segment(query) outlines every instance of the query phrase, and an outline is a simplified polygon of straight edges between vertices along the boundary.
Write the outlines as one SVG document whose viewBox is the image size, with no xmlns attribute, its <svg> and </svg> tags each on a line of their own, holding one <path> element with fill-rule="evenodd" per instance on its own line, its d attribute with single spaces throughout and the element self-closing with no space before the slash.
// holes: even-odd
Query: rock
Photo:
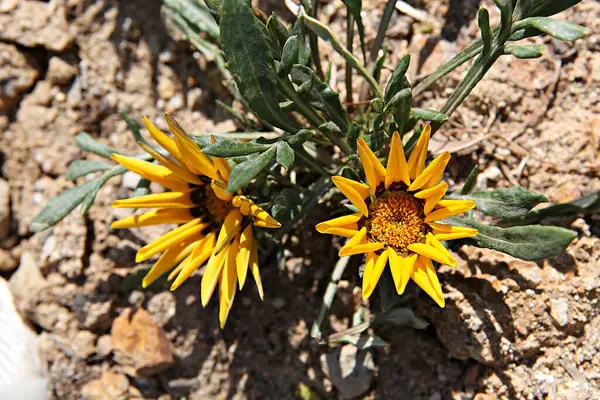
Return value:
<svg viewBox="0 0 600 400">
<path fill-rule="evenodd" d="M 3 43 L 0 43 L 0 115 L 14 107 L 21 96 L 27 92 L 35 83 L 39 77 L 39 73 L 36 69 L 32 60 L 23 53 L 15 46 Z M 1 14 L 0 16 L 0 33 L 2 29 Z M 0 194 L 8 193 L 8 191 L 0 190 Z"/>
<path fill-rule="evenodd" d="M 10 279 L 10 286 L 13 293 L 18 299 L 27 299 L 35 294 L 45 287 L 47 283 L 39 268 L 34 256 L 28 252 L 23 252 L 20 260 L 20 264 L 17 270 Z"/>
<path fill-rule="evenodd" d="M 324 372 L 339 392 L 339 397 L 343 399 L 348 399 L 355 398 L 365 393 L 370 387 L 374 378 L 375 363 L 371 352 L 360 350 L 354 345 L 349 344 L 321 356 L 321 366 Z"/>
<path fill-rule="evenodd" d="M 102 332 L 106 331 L 110 328 L 112 321 L 111 322 L 112 301 L 103 301 L 97 298 L 91 299 L 86 296 L 81 295 L 76 297 L 74 310 L 76 317 L 79 322 L 80 327 L 97 332 Z"/>
<path fill-rule="evenodd" d="M 103 335 L 98 338 L 98 339 L 96 343 L 96 353 L 97 355 L 102 357 L 106 357 L 112 352 L 112 348 L 111 339 L 110 335 Z"/>
<path fill-rule="evenodd" d="M 0 178 L 0 241 L 1 241 L 7 238 L 10 230 L 11 221 L 10 198 L 10 190 L 8 182 Z"/>
<path fill-rule="evenodd" d="M 559 299 L 550 299 L 550 314 L 556 323 L 561 327 L 565 327 L 569 322 L 569 304 L 567 299 L 563 298 Z"/>
<path fill-rule="evenodd" d="M 31 320 L 42 328 L 47 331 L 61 333 L 65 332 L 69 329 L 70 323 L 72 320 L 72 316 L 68 309 L 56 303 L 41 303 L 35 307 L 31 316 Z"/>
<path fill-rule="evenodd" d="M 109 371 L 103 373 L 101 377 L 91 381 L 84 385 L 81 392 L 84 399 L 91 400 L 106 400 L 111 399 L 126 398 L 129 391 L 130 384 L 126 376 L 122 374 Z"/>
<path fill-rule="evenodd" d="M 9 251 L 0 248 L 0 272 L 9 272 L 15 269 L 18 265 L 18 261 L 11 255 Z"/>
<path fill-rule="evenodd" d="M 38 81 L 31 95 L 27 96 L 22 104 L 28 103 L 34 105 L 39 105 L 47 107 L 52 103 L 53 96 L 51 91 L 52 87 L 49 81 L 43 80 L 45 81 Z"/>
<path fill-rule="evenodd" d="M 162 329 L 152 318 L 148 312 L 140 308 L 136 310 L 127 308 L 114 320 L 111 331 L 111 343 L 115 353 L 115 360 L 120 364 L 134 367 L 136 375 L 145 376 L 150 376 L 160 372 L 172 366 L 175 362 L 171 345 Z"/>
<path fill-rule="evenodd" d="M 47 74 L 46 77 L 51 83 L 55 84 L 62 85 L 70 83 L 72 79 L 76 76 L 78 72 L 77 68 L 69 64 L 65 61 L 58 57 L 52 57 L 49 61 Z"/>
<path fill-rule="evenodd" d="M 157 294 L 151 297 L 148 302 L 147 307 L 148 311 L 157 322 L 159 325 L 164 326 L 175 315 L 176 311 L 176 300 L 175 296 L 172 292 L 166 291 Z"/>
<path fill-rule="evenodd" d="M 60 52 L 68 48 L 73 43 L 73 38 L 69 32 L 65 7 L 62 2 L 20 1 L 18 7 L 12 10 L 7 14 L 0 14 L 0 40 L 14 42 L 26 47 L 43 47 L 49 50 Z"/>
<path fill-rule="evenodd" d="M 123 174 L 122 179 L 122 186 L 129 189 L 135 189 L 141 179 L 141 177 L 137 174 L 131 171 L 128 171 Z"/>
<path fill-rule="evenodd" d="M 91 332 L 86 330 L 77 332 L 71 343 L 71 347 L 76 356 L 80 358 L 85 360 L 91 355 L 96 352 L 96 342 L 97 336 Z"/>
</svg>

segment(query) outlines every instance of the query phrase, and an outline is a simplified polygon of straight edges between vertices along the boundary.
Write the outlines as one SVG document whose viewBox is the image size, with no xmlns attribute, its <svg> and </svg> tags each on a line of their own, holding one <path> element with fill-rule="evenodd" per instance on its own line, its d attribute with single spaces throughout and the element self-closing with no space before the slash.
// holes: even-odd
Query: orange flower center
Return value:
<svg viewBox="0 0 600 400">
<path fill-rule="evenodd" d="M 422 202 L 410 194 L 403 191 L 387 191 L 380 197 L 375 200 L 369 207 L 369 215 L 367 223 L 368 234 L 373 241 L 383 243 L 393 248 L 401 254 L 407 253 L 407 247 L 411 244 L 424 242 L 427 231 L 427 226 L 424 222 L 424 211 Z"/>
</svg>

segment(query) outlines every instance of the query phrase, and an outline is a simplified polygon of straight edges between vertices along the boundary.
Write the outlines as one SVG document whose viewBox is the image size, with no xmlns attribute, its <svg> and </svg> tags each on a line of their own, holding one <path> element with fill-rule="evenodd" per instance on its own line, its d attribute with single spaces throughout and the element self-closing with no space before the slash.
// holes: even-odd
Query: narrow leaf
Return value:
<svg viewBox="0 0 600 400">
<path fill-rule="evenodd" d="M 127 124 L 129 129 L 131 132 L 133 136 L 135 141 L 138 142 L 146 143 L 147 144 L 146 140 L 141 136 L 141 133 L 139 127 L 135 121 L 129 117 L 127 113 L 123 112 L 119 113 L 123 119 Z"/>
<path fill-rule="evenodd" d="M 69 164 L 65 177 L 65 178 L 69 180 L 73 180 L 86 175 L 90 173 L 112 169 L 114 166 L 103 161 L 81 160 L 75 160 Z"/>
<path fill-rule="evenodd" d="M 567 216 L 581 214 L 588 215 L 600 212 L 600 192 L 595 192 L 571 202 L 553 205 L 542 209 L 530 211 L 527 215 L 513 220 L 507 221 L 511 224 L 528 224 L 538 222 L 548 217 L 561 216 Z"/>
<path fill-rule="evenodd" d="M 293 35 L 288 38 L 283 47 L 281 61 L 278 67 L 278 73 L 280 76 L 284 76 L 288 74 L 292 68 L 292 66 L 298 62 L 299 43 L 297 35 Z"/>
<path fill-rule="evenodd" d="M 358 32 L 361 45 L 361 49 L 364 63 L 366 64 L 366 50 L 365 41 L 364 26 L 361 13 L 362 9 L 362 0 L 342 0 L 345 5 L 346 5 L 347 9 L 352 15 L 357 24 Z"/>
<path fill-rule="evenodd" d="M 420 120 L 438 122 L 444 122 L 448 120 L 448 116 L 446 114 L 433 110 L 424 109 L 420 108 L 412 108 L 411 113 L 416 119 Z"/>
<path fill-rule="evenodd" d="M 518 1 L 516 6 L 515 13 L 518 20 L 530 17 L 546 17 L 557 14 L 579 3 L 582 0 L 538 0 L 536 1 Z"/>
<path fill-rule="evenodd" d="M 247 160 L 237 165 L 232 169 L 228 186 L 227 191 L 233 193 L 240 188 L 244 187 L 264 169 L 268 166 L 275 155 L 276 151 L 276 147 L 272 147 L 260 154 L 250 156 Z"/>
<path fill-rule="evenodd" d="M 504 53 L 512 55 L 517 58 L 522 59 L 531 59 L 538 58 L 542 56 L 544 51 L 544 45 L 508 45 L 504 47 Z"/>
<path fill-rule="evenodd" d="M 526 20 L 531 26 L 551 36 L 564 41 L 574 41 L 583 37 L 586 32 L 586 28 L 569 22 L 556 20 L 546 17 L 534 17 Z"/>
<path fill-rule="evenodd" d="M 429 324 L 429 323 L 415 314 L 414 311 L 409 308 L 401 307 L 396 307 L 383 312 L 376 316 L 371 325 L 372 326 L 377 324 L 388 323 L 400 326 L 408 326 L 417 329 L 425 329 Z"/>
<path fill-rule="evenodd" d="M 283 141 L 277 143 L 276 149 L 277 147 L 276 159 L 277 163 L 281 165 L 287 169 L 293 163 L 295 158 L 293 149 L 289 145 L 289 144 Z"/>
<path fill-rule="evenodd" d="M 374 347 L 385 347 L 390 345 L 380 337 L 374 334 L 368 334 L 364 333 L 362 334 L 346 335 L 336 339 L 327 341 L 328 344 L 335 343 L 349 343 L 355 345 L 358 349 L 363 350 L 368 349 Z"/>
<path fill-rule="evenodd" d="M 270 52 L 267 40 L 254 16 L 251 8 L 245 0 L 224 0 L 221 9 L 222 13 L 221 22 L 221 41 L 230 69 L 236 77 L 236 82 L 241 94 L 248 103 L 251 110 L 264 120 L 274 125 L 291 132 L 297 131 L 296 127 L 280 109 L 277 97 L 277 77 L 274 64 L 274 60 Z"/>
<path fill-rule="evenodd" d="M 506 219 L 513 218 L 525 215 L 534 207 L 538 204 L 549 201 L 544 195 L 532 192 L 520 186 L 515 186 L 505 189 L 498 189 L 490 191 L 480 192 L 474 192 L 469 195 L 460 196 L 461 199 L 466 199 L 476 201 L 478 209 L 486 214 L 494 217 Z"/>
<path fill-rule="evenodd" d="M 330 119 L 333 122 L 344 132 L 348 129 L 348 122 L 345 108 L 341 104 L 338 93 L 336 92 L 325 83 L 321 81 L 311 69 L 302 65 L 295 64 L 292 69 L 290 75 L 293 83 L 298 86 L 298 91 L 299 95 L 307 100 L 312 106 L 326 114 Z"/>
<path fill-rule="evenodd" d="M 91 188 L 84 198 L 81 204 L 81 209 L 80 211 L 82 215 L 85 215 L 94 202 L 98 192 L 107 181 L 111 178 L 117 175 L 123 174 L 127 170 L 121 166 L 117 166 L 99 178 Z"/>
<path fill-rule="evenodd" d="M 577 236 L 576 232 L 563 228 L 552 226 L 533 225 L 505 228 L 482 224 L 471 219 L 449 218 L 452 224 L 470 227 L 478 229 L 479 233 L 472 239 L 467 240 L 478 247 L 494 249 L 527 261 L 533 261 L 555 256 L 563 252 L 566 248 Z"/>
<path fill-rule="evenodd" d="M 471 171 L 468 176 L 463 186 L 460 191 L 461 196 L 462 195 L 466 195 L 470 193 L 476 183 L 479 172 L 478 166 L 476 165 Z"/>
<path fill-rule="evenodd" d="M 121 154 L 119 151 L 96 140 L 92 138 L 89 134 L 85 132 L 80 132 L 76 137 L 76 143 L 81 149 L 98 155 L 106 158 L 110 158 L 113 153 Z"/>
<path fill-rule="evenodd" d="M 243 156 L 266 151 L 272 146 L 268 144 L 261 144 L 253 142 L 239 142 L 224 139 L 203 148 L 202 152 L 209 155 L 217 157 L 230 157 Z"/>
<path fill-rule="evenodd" d="M 301 129 L 301 130 L 296 133 L 297 134 L 292 135 L 287 138 L 288 143 L 293 144 L 303 144 L 309 139 L 314 136 L 314 132 L 310 130 L 306 129 Z"/>
<path fill-rule="evenodd" d="M 387 104 L 390 100 L 403 88 L 403 79 L 409 67 L 410 63 L 410 55 L 408 54 L 403 56 L 396 66 L 386 85 L 384 99 Z"/>
<path fill-rule="evenodd" d="M 212 14 L 208 5 L 213 3 L 209 0 L 206 5 L 203 1 L 183 0 L 163 0 L 164 4 L 181 15 L 192 24 L 197 31 L 204 32 L 208 34 L 212 39 L 219 39 L 219 27 Z M 214 5 L 216 9 L 218 6 Z"/>
<path fill-rule="evenodd" d="M 478 18 L 478 25 L 480 30 L 483 46 L 482 54 L 487 55 L 491 47 L 492 42 L 492 38 L 490 26 L 489 21 L 489 14 L 487 10 L 483 7 L 479 9 Z"/>
</svg>

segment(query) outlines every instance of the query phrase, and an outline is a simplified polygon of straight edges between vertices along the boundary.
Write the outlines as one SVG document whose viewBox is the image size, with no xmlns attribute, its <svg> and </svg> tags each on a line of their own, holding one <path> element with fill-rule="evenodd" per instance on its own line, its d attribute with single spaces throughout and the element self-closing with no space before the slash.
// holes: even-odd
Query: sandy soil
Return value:
<svg viewBox="0 0 600 400">
<path fill-rule="evenodd" d="M 427 330 L 389 329 L 384 337 L 393 345 L 368 353 L 364 368 L 340 385 L 325 364 L 340 354 L 314 343 L 308 334 L 336 258 L 335 249 L 311 228 L 331 210 L 324 204 L 290 243 L 282 270 L 274 263 L 262 266 L 266 295 L 263 303 L 249 284 L 237 298 L 226 330 L 220 331 L 214 304 L 203 310 L 199 298 L 199 276 L 195 276 L 173 294 L 165 284 L 141 291 L 141 276 L 150 264 L 135 265 L 135 250 L 161 233 L 160 229 L 109 230 L 109 223 L 123 214 L 108 207 L 115 198 L 128 196 L 137 181 L 131 173 L 112 180 L 102 189 L 88 216 L 74 213 L 46 233 L 30 234 L 28 224 L 51 197 L 74 184 L 63 177 L 70 161 L 91 157 L 77 148 L 73 138 L 81 130 L 114 147 L 133 152 L 136 146 L 118 112 L 123 110 L 139 121 L 144 114 L 161 124 L 160 115 L 168 110 L 191 132 L 227 132 L 236 128 L 215 105 L 215 99 L 232 101 L 217 79 L 217 69 L 187 45 L 169 36 L 161 19 L 159 0 L 0 1 L 0 185 L 0 231 L 0 275 L 9 280 L 17 268 L 26 279 L 12 280 L 19 310 L 39 334 L 42 357 L 47 361 L 52 397 L 61 399 L 96 398 L 275 398 L 293 398 L 301 382 L 323 398 L 353 396 L 388 399 L 600 399 L 600 320 L 598 300 L 600 289 L 600 224 L 597 216 L 551 221 L 580 233 L 564 255 L 540 262 L 525 262 L 494 252 L 465 246 L 457 250 L 458 268 L 439 271 L 448 306 L 442 311 L 427 297 L 419 297 L 416 309 L 432 323 Z M 437 137 L 431 151 L 451 150 L 455 156 L 449 168 L 449 181 L 460 184 L 475 163 L 481 168 L 477 189 L 519 185 L 544 194 L 554 203 L 569 201 L 599 190 L 600 108 L 599 3 L 587 0 L 559 17 L 589 27 L 591 33 L 573 45 L 546 38 L 536 40 L 547 48 L 542 59 L 526 61 L 502 57 Z M 431 0 L 410 3 L 430 14 L 434 32 L 424 33 L 423 24 L 406 15 L 394 15 L 388 35 L 392 64 L 408 51 L 412 56 L 411 77 L 429 73 L 476 37 L 477 1 Z M 329 319 L 329 332 L 349 327 L 356 302 L 353 292 L 360 285 L 357 268 L 347 268 Z M 463 67 L 416 101 L 423 107 L 438 108 L 465 71 Z M 322 17 L 339 35 L 346 21 L 342 1 L 324 3 Z M 367 41 L 372 42 L 382 11 L 382 1 L 364 0 Z M 127 335 L 138 329 L 127 325 L 134 311 L 133 320 L 157 351 L 127 347 Z M 343 63 L 335 57 L 340 95 L 344 98 Z M 286 11 L 276 2 L 261 1 L 260 9 Z M 493 10 L 491 0 L 480 3 Z M 322 54 L 332 53 L 323 43 Z"/>
</svg>

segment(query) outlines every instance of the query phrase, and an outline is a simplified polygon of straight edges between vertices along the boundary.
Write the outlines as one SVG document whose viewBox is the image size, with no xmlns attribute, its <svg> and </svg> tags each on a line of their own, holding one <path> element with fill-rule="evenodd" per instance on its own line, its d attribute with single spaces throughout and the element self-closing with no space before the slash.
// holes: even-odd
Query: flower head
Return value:
<svg viewBox="0 0 600 400">
<path fill-rule="evenodd" d="M 320 223 L 316 227 L 319 232 L 343 236 L 350 238 L 339 252 L 340 257 L 365 253 L 366 259 L 363 280 L 363 298 L 370 297 L 385 267 L 389 263 L 397 291 L 401 295 L 411 277 L 440 307 L 444 307 L 445 302 L 432 260 L 455 267 L 456 261 L 440 241 L 470 237 L 477 235 L 477 230 L 440 223 L 442 219 L 460 214 L 475 207 L 475 202 L 462 200 L 442 200 L 449 185 L 440 181 L 450 157 L 449 153 L 440 154 L 425 168 L 425 162 L 431 129 L 427 124 L 407 162 L 399 134 L 395 132 L 392 138 L 388 161 L 386 169 L 363 140 L 358 139 L 358 153 L 365 172 L 367 184 L 338 176 L 332 178 L 335 185 L 353 204 L 359 212 Z"/>
<path fill-rule="evenodd" d="M 268 228 L 277 228 L 281 225 L 265 211 L 240 192 L 230 193 L 226 191 L 231 168 L 225 159 L 211 158 L 201 152 L 201 148 L 189 137 L 172 117 L 166 114 L 166 121 L 175 139 L 162 132 L 144 116 L 144 122 L 150 134 L 156 141 L 172 158 L 143 143 L 138 144 L 157 161 L 159 165 L 138 159 L 117 154 L 111 156 L 121 165 L 149 180 L 160 184 L 170 191 L 115 201 L 112 206 L 116 208 L 152 208 L 153 210 L 116 221 L 112 224 L 111 228 L 127 228 L 163 224 L 180 224 L 179 226 L 138 250 L 135 261 L 140 262 L 161 254 L 141 284 L 146 287 L 171 269 L 168 279 L 173 282 L 170 290 L 175 290 L 201 266 L 207 262 L 201 284 L 201 301 L 203 306 L 207 305 L 218 284 L 220 308 L 219 316 L 221 328 L 224 326 L 236 293 L 236 284 L 242 289 L 249 269 L 254 277 L 261 299 L 263 298 L 263 289 L 258 267 L 257 246 L 253 233 L 253 226 Z"/>
</svg>

